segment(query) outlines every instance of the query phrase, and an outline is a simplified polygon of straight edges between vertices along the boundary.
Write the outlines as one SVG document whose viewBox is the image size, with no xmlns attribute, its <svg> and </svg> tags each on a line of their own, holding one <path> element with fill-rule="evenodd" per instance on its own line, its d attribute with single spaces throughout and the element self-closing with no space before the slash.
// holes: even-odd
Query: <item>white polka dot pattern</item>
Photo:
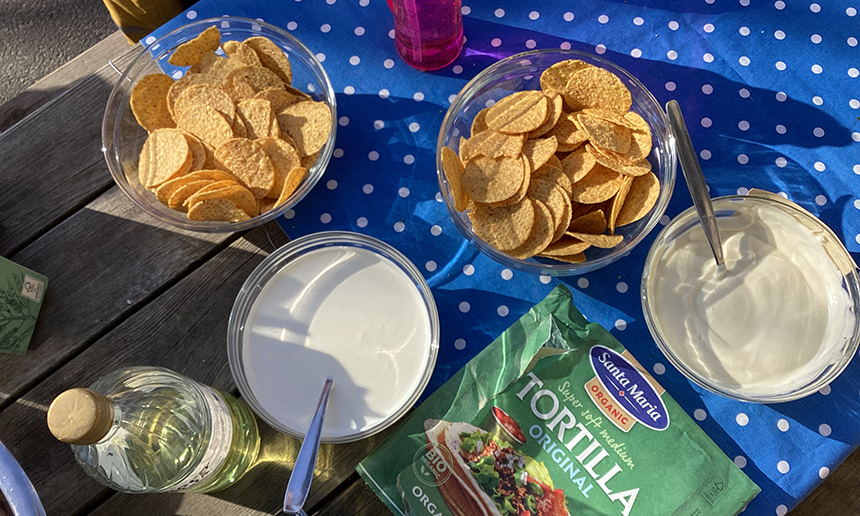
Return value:
<svg viewBox="0 0 860 516">
<path fill-rule="evenodd" d="M 322 230 L 353 230 L 381 238 L 407 255 L 430 282 L 437 300 L 443 330 L 436 374 L 454 361 L 463 364 L 557 284 L 568 285 L 581 312 L 612 331 L 669 391 L 690 394 L 690 383 L 659 354 L 641 317 L 640 288 L 642 262 L 656 233 L 691 204 L 677 189 L 654 231 L 628 256 L 606 268 L 577 277 L 557 278 L 548 273 L 536 276 L 493 262 L 465 241 L 450 219 L 436 180 L 436 139 L 446 110 L 464 85 L 494 60 L 528 50 L 550 48 L 584 51 L 609 58 L 643 82 L 663 106 L 671 97 L 680 100 L 713 196 L 732 194 L 747 195 L 752 187 L 780 192 L 823 219 L 854 254 L 860 251 L 860 133 L 855 122 L 860 113 L 860 63 L 854 58 L 858 44 L 857 1 L 783 0 L 690 0 L 689 9 L 658 9 L 647 2 L 523 3 L 501 0 L 493 4 L 462 3 L 467 51 L 439 72 L 419 73 L 407 66 L 396 51 L 391 13 L 383 0 L 303 0 L 292 8 L 255 2 L 254 15 L 287 30 L 304 42 L 324 65 L 337 94 L 337 145 L 321 179 L 304 200 L 280 220 L 291 238 Z M 821 457 L 835 457 L 839 439 L 854 445 L 859 439 L 845 429 L 860 419 L 838 420 L 829 416 L 836 411 L 860 414 L 860 391 L 844 388 L 860 369 L 852 363 L 842 376 L 810 398 L 819 409 L 782 413 L 772 407 L 736 403 L 699 390 L 695 396 L 677 396 L 684 408 L 764 490 L 744 514 L 784 514 L 799 501 L 791 493 L 807 492 L 836 466 L 827 459 L 807 456 L 782 445 L 829 451 Z M 203 0 L 179 17 L 178 24 L 224 15 L 226 0 Z M 162 31 L 178 27 L 169 25 L 143 40 L 151 48 Z M 306 91 L 311 78 L 297 74 L 296 86 Z M 479 98 L 475 108 L 493 105 L 493 97 Z M 470 136 L 468 122 L 452 138 Z M 768 445 L 751 446 L 755 438 Z M 253 0 L 229 0 L 243 5 Z"/>
</svg>

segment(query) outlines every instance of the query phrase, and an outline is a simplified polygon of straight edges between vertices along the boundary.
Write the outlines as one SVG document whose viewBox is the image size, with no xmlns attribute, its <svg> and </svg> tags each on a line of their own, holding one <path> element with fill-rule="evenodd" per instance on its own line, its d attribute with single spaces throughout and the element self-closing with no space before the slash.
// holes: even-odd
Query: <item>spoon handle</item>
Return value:
<svg viewBox="0 0 860 516">
<path fill-rule="evenodd" d="M 721 241 L 708 189 L 678 103 L 674 100 L 670 100 L 666 105 L 667 114 L 675 134 L 679 160 L 695 206 L 701 220 L 706 235 L 712 248 L 717 265 L 722 266 L 724 262 Z"/>
<path fill-rule="evenodd" d="M 333 380 L 329 377 L 325 383 L 316 411 L 301 447 L 289 480 L 285 495 L 283 509 L 285 513 L 291 515 L 302 514 L 302 508 L 308 495 L 313 476 L 320 443 L 322 425 Z"/>
</svg>

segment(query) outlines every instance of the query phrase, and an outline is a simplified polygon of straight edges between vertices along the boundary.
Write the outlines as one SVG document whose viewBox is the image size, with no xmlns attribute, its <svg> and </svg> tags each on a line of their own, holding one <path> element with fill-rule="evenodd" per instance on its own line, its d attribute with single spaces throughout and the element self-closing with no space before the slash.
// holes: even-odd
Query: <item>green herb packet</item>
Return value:
<svg viewBox="0 0 860 516">
<path fill-rule="evenodd" d="M 650 516 L 654 515 L 697 516 L 737 515 L 760 490 L 601 325 L 588 322 L 573 305 L 570 290 L 560 285 L 501 335 L 418 408 L 387 441 L 357 466 L 358 472 L 392 512 L 399 515 L 466 516 Z"/>
<path fill-rule="evenodd" d="M 34 272 L 7 259 L 0 257 L 0 353 L 25 354 L 30 342 L 48 283 L 47 277 Z"/>
</svg>

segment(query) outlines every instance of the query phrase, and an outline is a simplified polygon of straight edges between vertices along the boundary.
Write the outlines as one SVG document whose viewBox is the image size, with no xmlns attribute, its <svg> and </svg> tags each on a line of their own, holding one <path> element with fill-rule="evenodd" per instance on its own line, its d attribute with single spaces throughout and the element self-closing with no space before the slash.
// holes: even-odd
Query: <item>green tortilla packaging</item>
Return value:
<svg viewBox="0 0 860 516">
<path fill-rule="evenodd" d="M 760 489 L 740 471 L 622 346 L 602 326 L 588 322 L 573 305 L 569 289 L 560 285 L 501 335 L 418 408 L 385 443 L 358 465 L 357 471 L 395 515 L 424 516 L 731 516 L 739 513 Z"/>
</svg>

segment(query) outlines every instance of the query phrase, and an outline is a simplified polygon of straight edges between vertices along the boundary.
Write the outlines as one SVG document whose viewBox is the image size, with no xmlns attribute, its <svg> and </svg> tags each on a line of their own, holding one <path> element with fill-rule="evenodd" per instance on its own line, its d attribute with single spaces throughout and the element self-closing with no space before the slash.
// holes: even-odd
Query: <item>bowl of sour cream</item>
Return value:
<svg viewBox="0 0 860 516">
<path fill-rule="evenodd" d="M 228 354 L 231 370 L 242 397 L 261 419 L 283 433 L 302 439 L 308 429 L 318 401 L 318 394 L 328 376 L 334 380 L 321 435 L 322 442 L 337 443 L 356 441 L 381 431 L 402 417 L 417 400 L 428 383 L 435 364 L 439 343 L 439 322 L 433 295 L 418 269 L 396 249 L 376 239 L 351 232 L 324 232 L 301 237 L 276 250 L 257 267 L 246 281 L 236 299 L 228 325 Z"/>
<path fill-rule="evenodd" d="M 641 289 L 644 318 L 657 344 L 669 361 L 686 377 L 709 391 L 739 400 L 764 403 L 784 402 L 802 398 L 824 387 L 843 371 L 860 345 L 860 282 L 856 265 L 838 237 L 817 218 L 795 204 L 769 192 L 753 191 L 748 195 L 720 197 L 712 200 L 726 261 L 724 271 L 718 268 L 694 208 L 690 208 L 677 217 L 660 232 L 646 259 Z"/>
</svg>

